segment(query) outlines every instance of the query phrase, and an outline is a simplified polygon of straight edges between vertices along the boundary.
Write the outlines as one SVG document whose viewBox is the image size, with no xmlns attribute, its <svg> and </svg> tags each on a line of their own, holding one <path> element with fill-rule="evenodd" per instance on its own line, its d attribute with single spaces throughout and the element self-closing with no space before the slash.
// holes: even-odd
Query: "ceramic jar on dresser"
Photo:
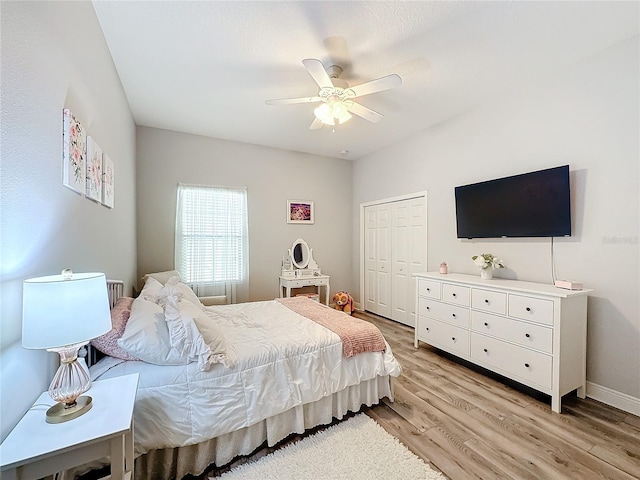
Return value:
<svg viewBox="0 0 640 480">
<path fill-rule="evenodd" d="M 586 347 L 587 301 L 589 290 L 574 291 L 561 289 L 551 285 L 503 279 L 481 280 L 479 276 L 460 274 L 440 274 L 436 272 L 417 274 L 415 346 L 421 341 L 552 396 L 552 411 L 561 413 L 561 396 L 577 388 L 578 397 L 584 398 L 586 393 Z"/>
</svg>

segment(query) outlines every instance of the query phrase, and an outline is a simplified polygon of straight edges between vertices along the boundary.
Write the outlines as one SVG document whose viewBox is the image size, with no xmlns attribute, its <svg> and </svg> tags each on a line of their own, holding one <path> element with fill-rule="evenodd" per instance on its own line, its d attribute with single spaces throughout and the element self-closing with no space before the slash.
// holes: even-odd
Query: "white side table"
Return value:
<svg viewBox="0 0 640 480">
<path fill-rule="evenodd" d="M 280 298 L 283 298 L 283 287 L 286 292 L 286 297 L 291 297 L 291 288 L 301 288 L 307 286 L 318 286 L 318 294 L 320 295 L 322 287 L 325 287 L 325 301 L 326 305 L 329 305 L 329 297 L 330 287 L 329 283 L 330 275 L 313 275 L 315 276 L 293 277 L 287 277 L 279 276 L 279 294 Z"/>
<path fill-rule="evenodd" d="M 55 403 L 45 391 L 0 445 L 0 472 L 3 480 L 22 479 L 37 479 L 105 457 L 111 457 L 111 480 L 134 479 L 133 410 L 137 390 L 138 374 L 133 374 L 120 377 L 93 382 L 92 387 L 84 394 L 92 397 L 93 403 L 91 410 L 79 417 L 64 423 L 54 424 L 46 423 L 45 416 L 46 410 Z"/>
</svg>

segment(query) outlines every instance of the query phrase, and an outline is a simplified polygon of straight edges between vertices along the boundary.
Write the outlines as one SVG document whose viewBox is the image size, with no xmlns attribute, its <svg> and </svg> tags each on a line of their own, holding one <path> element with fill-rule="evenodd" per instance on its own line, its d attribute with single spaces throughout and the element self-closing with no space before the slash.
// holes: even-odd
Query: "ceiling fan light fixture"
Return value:
<svg viewBox="0 0 640 480">
<path fill-rule="evenodd" d="M 341 100 L 330 100 L 327 102 L 322 104 L 314 109 L 314 115 L 324 124 L 333 126 L 337 124 L 342 124 L 352 118 L 352 116 L 348 111 L 347 106 Z"/>
</svg>

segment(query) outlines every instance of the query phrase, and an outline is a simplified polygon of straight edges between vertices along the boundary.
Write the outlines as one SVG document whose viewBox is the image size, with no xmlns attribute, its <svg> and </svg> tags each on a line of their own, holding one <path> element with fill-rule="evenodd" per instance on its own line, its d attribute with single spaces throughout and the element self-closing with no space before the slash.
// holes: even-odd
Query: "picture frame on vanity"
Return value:
<svg viewBox="0 0 640 480">
<path fill-rule="evenodd" d="M 102 192 L 103 182 L 102 169 L 103 165 L 102 150 L 93 137 L 89 136 L 87 138 L 87 149 L 86 188 L 86 197 L 96 202 L 100 203 L 102 200 Z"/>
<path fill-rule="evenodd" d="M 314 202 L 312 201 L 292 200 L 287 202 L 287 223 L 292 224 L 314 224 Z"/>
<path fill-rule="evenodd" d="M 86 130 L 69 109 L 63 109 L 63 185 L 84 196 L 86 187 L 86 145 L 87 141 Z"/>
</svg>

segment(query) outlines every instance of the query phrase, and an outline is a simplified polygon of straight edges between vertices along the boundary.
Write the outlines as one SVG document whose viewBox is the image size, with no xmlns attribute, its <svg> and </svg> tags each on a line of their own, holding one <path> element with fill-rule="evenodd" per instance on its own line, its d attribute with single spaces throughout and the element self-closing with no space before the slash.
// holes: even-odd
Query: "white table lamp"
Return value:
<svg viewBox="0 0 640 480">
<path fill-rule="evenodd" d="M 49 387 L 49 393 L 52 399 L 59 402 L 47 411 L 46 419 L 47 423 L 61 423 L 80 416 L 90 410 L 93 402 L 89 396 L 79 397 L 91 387 L 89 371 L 83 358 L 78 359 L 78 350 L 92 339 L 104 334 L 112 328 L 105 274 L 99 273 L 86 273 L 74 274 L 69 270 L 64 270 L 62 274 L 25 280 L 23 284 L 23 309 L 22 342 L 23 347 L 29 349 L 45 349 L 59 353 L 61 363 Z"/>
</svg>

